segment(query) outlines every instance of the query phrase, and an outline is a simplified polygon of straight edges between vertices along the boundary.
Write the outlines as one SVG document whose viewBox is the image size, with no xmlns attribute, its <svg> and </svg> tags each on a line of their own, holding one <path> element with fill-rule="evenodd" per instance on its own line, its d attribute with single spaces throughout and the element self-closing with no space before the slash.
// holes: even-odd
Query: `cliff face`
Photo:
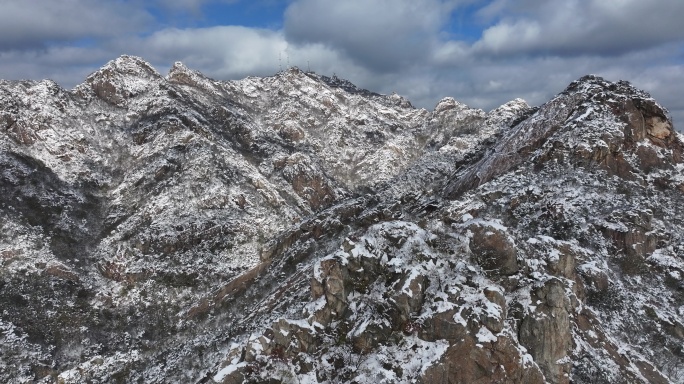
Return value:
<svg viewBox="0 0 684 384">
<path fill-rule="evenodd" d="M 139 58 L 123 56 L 99 70 L 70 92 L 51 82 L 0 82 L 0 191 L 0 228 L 0 377 L 6 382 L 358 382 L 580 383 L 601 382 L 682 382 L 684 378 L 684 250 L 682 142 L 663 109 L 647 95 L 626 84 L 586 76 L 538 109 L 516 99 L 488 113 L 445 98 L 431 111 L 413 108 L 406 99 L 367 92 L 344 80 L 291 69 L 271 77 L 219 83 L 177 63 L 165 77 Z"/>
</svg>

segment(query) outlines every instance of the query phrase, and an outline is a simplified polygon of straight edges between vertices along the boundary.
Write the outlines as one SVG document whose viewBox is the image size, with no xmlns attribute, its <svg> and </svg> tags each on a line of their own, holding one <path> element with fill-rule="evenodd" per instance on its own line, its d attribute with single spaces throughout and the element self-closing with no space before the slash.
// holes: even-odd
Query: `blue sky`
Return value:
<svg viewBox="0 0 684 384">
<path fill-rule="evenodd" d="M 34 79 L 51 78 L 68 89 L 83 81 L 88 74 L 123 53 L 140 56 L 164 73 L 176 60 L 221 81 L 274 74 L 282 66 L 295 65 L 329 75 L 334 73 L 370 90 L 385 93 L 397 92 L 408 97 L 416 105 L 430 109 L 443 97 L 451 96 L 470 105 L 488 110 L 518 96 L 533 104 L 543 103 L 573 80 L 591 72 L 613 80 L 625 79 L 648 91 L 670 110 L 677 128 L 684 126 L 684 22 L 684 0 L 383 0 L 21 0 L 0 0 L 0 79 Z"/>
</svg>

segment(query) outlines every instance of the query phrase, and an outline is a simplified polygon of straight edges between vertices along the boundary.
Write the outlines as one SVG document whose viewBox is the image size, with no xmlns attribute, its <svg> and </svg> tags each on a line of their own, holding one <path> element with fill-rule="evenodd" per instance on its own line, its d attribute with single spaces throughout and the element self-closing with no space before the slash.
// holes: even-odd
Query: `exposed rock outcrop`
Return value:
<svg viewBox="0 0 684 384">
<path fill-rule="evenodd" d="M 565 291 L 566 288 L 560 280 L 551 279 L 531 294 L 531 312 L 521 322 L 519 334 L 520 343 L 525 346 L 542 370 L 547 380 L 552 383 L 570 383 L 570 374 L 571 360 L 568 358 L 572 349 L 572 339 L 570 317 L 569 313 L 573 313 Z"/>
</svg>

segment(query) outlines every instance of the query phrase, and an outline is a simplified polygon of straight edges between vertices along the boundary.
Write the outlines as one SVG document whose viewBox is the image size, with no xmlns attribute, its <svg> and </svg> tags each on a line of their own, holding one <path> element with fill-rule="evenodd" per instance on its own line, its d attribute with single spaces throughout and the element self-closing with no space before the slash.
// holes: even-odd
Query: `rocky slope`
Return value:
<svg viewBox="0 0 684 384">
<path fill-rule="evenodd" d="M 684 227 L 682 209 L 684 145 L 665 112 L 651 97 L 623 82 L 613 83 L 586 76 L 538 109 L 516 100 L 487 113 L 445 98 L 431 111 L 417 109 L 399 95 L 378 95 L 343 80 L 290 69 L 271 77 L 218 82 L 176 63 L 165 77 L 140 58 L 123 56 L 107 64 L 70 92 L 49 81 L 0 82 L 0 187 L 4 195 L 0 203 L 0 378 L 7 382 L 202 382 L 509 383 L 684 382 Z"/>
</svg>

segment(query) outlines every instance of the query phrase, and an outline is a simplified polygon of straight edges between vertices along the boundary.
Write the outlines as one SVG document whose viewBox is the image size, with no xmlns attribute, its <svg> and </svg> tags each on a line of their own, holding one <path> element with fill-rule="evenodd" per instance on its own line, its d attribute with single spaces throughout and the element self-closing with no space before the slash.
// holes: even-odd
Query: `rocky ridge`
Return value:
<svg viewBox="0 0 684 384">
<path fill-rule="evenodd" d="M 674 130 L 665 110 L 646 94 L 624 82 L 612 83 L 589 75 L 537 109 L 517 99 L 486 114 L 446 97 L 431 111 L 413 108 L 403 97 L 365 92 L 349 82 L 291 68 L 272 77 L 218 82 L 176 63 L 165 77 L 140 58 L 123 56 L 107 64 L 70 92 L 49 81 L 0 82 L 1 213 L 0 263 L 0 376 L 8 382 L 427 382 L 511 383 L 684 382 L 684 295 L 682 138 Z"/>
</svg>

